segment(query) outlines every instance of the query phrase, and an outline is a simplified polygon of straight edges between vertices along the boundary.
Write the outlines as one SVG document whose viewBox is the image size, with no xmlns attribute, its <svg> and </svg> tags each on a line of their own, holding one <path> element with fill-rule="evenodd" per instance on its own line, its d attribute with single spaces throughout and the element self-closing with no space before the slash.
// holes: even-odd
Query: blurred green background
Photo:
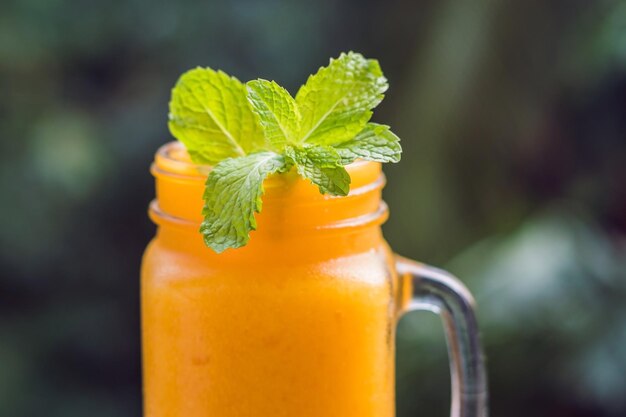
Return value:
<svg viewBox="0 0 626 417">
<path fill-rule="evenodd" d="M 399 253 L 447 268 L 462 278 L 477 297 L 489 372 L 493 416 L 603 417 L 626 416 L 626 2 L 570 0 L 542 1 L 265 1 L 238 0 L 233 2 L 116 0 L 101 2 L 58 0 L 3 0 L 0 8 L 0 417 L 139 417 L 141 412 L 138 273 L 142 250 L 155 231 L 145 212 L 155 190 L 148 169 L 155 148 L 171 139 L 165 123 L 170 89 L 182 71 L 198 65 L 220 68 L 244 80 L 257 77 L 274 79 L 294 92 L 307 75 L 341 51 L 354 50 L 379 59 L 392 86 L 374 119 L 391 125 L 404 142 L 403 162 L 386 168 L 389 180 L 385 195 L 393 214 L 385 228 L 386 237 Z M 448 415 L 449 378 L 442 330 L 435 316 L 417 313 L 402 319 L 398 336 L 398 417 Z"/>
</svg>

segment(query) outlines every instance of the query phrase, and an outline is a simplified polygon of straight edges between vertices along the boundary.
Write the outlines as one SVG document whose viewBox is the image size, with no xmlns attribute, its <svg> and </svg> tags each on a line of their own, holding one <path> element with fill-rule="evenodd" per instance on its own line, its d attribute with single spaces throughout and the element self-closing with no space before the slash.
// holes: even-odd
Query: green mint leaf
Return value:
<svg viewBox="0 0 626 417">
<path fill-rule="evenodd" d="M 193 161 L 204 164 L 215 164 L 226 158 L 243 156 L 249 153 L 266 148 L 264 135 L 246 97 L 247 91 L 245 85 L 235 78 L 209 68 L 195 68 L 183 74 L 172 91 L 168 126 L 173 136 L 184 143 Z"/>
<path fill-rule="evenodd" d="M 343 142 L 352 138 L 363 129 L 371 117 L 373 108 L 377 106 L 383 98 L 383 94 L 388 88 L 387 81 L 380 68 L 378 61 L 364 58 L 361 54 L 350 52 L 331 60 L 329 66 L 320 68 L 317 73 L 309 77 L 305 85 L 300 88 L 295 99 L 302 116 L 300 135 L 300 142 L 322 145 L 330 145 Z"/>
<path fill-rule="evenodd" d="M 294 99 L 291 96 L 286 90 L 273 81 L 259 79 L 247 82 L 248 99 L 253 110 L 259 117 L 265 136 L 268 141 L 276 150 L 281 151 L 287 143 L 294 143 L 295 137 L 299 131 L 300 121 L 301 117 Z"/>
<path fill-rule="evenodd" d="M 213 168 L 208 177 L 204 194 L 205 205 L 203 211 L 204 220 L 201 226 L 200 230 L 204 237 L 205 244 L 219 254 L 229 248 L 237 248 L 243 246 L 249 241 L 249 232 L 256 229 L 256 222 L 254 214 L 260 212 L 262 207 L 263 181 L 270 174 L 289 170 L 289 165 L 282 155 L 267 151 L 251 154 L 246 156 L 226 159 L 220 162 Z"/>
<path fill-rule="evenodd" d="M 334 146 L 334 147 L 341 157 L 341 162 L 345 165 L 350 163 L 359 158 L 366 160 L 380 162 L 391 162 L 395 163 L 400 161 L 402 149 L 400 143 L 400 139 L 390 130 L 389 126 L 372 123 L 368 123 L 363 130 L 352 139 Z"/>
<path fill-rule="evenodd" d="M 285 150 L 285 155 L 296 167 L 298 174 L 303 177 L 308 179 L 317 186 L 322 194 L 329 194 L 337 196 L 344 196 L 349 193 L 350 177 L 347 171 L 341 164 L 341 157 L 337 151 L 331 147 L 327 146 L 305 146 L 303 147 L 287 147 Z"/>
<path fill-rule="evenodd" d="M 295 166 L 298 174 L 317 186 L 322 194 L 346 196 L 350 189 L 350 177 L 344 166 L 358 159 L 382 162 L 399 162 L 402 149 L 397 136 L 386 126 L 369 122 L 373 110 L 383 98 L 388 85 L 377 61 L 350 51 L 342 54 L 309 78 L 294 98 L 275 82 L 259 79 L 243 84 L 235 78 L 209 68 L 196 68 L 183 74 L 172 91 L 168 126 L 172 134 L 185 145 L 194 163 L 214 165 L 207 179 L 204 195 L 203 222 L 200 229 L 206 245 L 219 253 L 227 249 L 244 246 L 249 240 L 249 233 L 256 228 L 255 214 L 261 211 L 264 179 L 274 173 L 285 173 Z"/>
</svg>

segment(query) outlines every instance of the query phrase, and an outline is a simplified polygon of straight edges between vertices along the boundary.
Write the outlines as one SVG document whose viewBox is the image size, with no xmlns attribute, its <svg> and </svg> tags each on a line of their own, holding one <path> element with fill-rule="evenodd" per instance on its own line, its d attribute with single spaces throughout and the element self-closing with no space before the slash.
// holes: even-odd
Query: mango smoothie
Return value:
<svg viewBox="0 0 626 417">
<path fill-rule="evenodd" d="M 266 179 L 263 212 L 257 216 L 258 229 L 246 247 L 217 254 L 205 247 L 198 232 L 206 168 L 192 164 L 181 145 L 174 143 L 161 148 L 151 169 L 156 178 L 157 197 L 149 213 L 158 226 L 157 235 L 145 252 L 142 271 L 142 318 L 145 417 L 392 417 L 394 413 L 394 331 L 398 307 L 396 302 L 397 282 L 393 271 L 391 253 L 379 229 L 386 216 L 386 207 L 380 198 L 384 180 L 379 163 L 357 162 L 348 167 L 352 180 L 351 195 L 339 198 L 323 195 L 306 180 L 287 174 Z"/>
</svg>

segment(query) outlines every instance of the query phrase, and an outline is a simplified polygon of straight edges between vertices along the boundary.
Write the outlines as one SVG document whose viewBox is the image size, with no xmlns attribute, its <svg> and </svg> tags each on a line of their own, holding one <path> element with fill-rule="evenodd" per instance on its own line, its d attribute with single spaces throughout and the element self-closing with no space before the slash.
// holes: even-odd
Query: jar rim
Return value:
<svg viewBox="0 0 626 417">
<path fill-rule="evenodd" d="M 294 173 L 270 176 L 264 182 L 263 213 L 256 216 L 260 226 L 268 230 L 273 229 L 271 223 L 284 229 L 288 226 L 297 229 L 309 228 L 315 230 L 336 230 L 383 223 L 387 217 L 387 207 L 381 200 L 381 191 L 386 182 L 380 163 L 361 160 L 346 166 L 352 181 L 349 194 L 343 197 L 321 194 L 316 186 Z M 156 224 L 164 223 L 198 227 L 201 220 L 202 197 L 206 179 L 211 170 L 211 166 L 196 164 L 192 162 L 183 144 L 179 142 L 170 142 L 157 149 L 151 171 L 156 180 L 157 198 L 150 207 L 150 216 Z"/>
<path fill-rule="evenodd" d="M 179 141 L 171 141 L 159 147 L 155 154 L 155 160 L 150 169 L 154 175 L 164 175 L 180 177 L 190 180 L 198 180 L 204 182 L 212 169 L 212 165 L 194 163 L 189 156 L 184 145 Z M 346 170 L 350 173 L 371 164 L 377 164 L 379 163 L 359 159 L 346 166 Z M 266 180 L 266 186 L 272 183 L 271 177 Z"/>
</svg>

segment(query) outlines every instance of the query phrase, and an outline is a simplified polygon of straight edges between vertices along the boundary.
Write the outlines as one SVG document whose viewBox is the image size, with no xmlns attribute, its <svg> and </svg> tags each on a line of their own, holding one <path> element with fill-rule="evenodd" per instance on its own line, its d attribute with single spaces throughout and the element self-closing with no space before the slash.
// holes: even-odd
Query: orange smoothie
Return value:
<svg viewBox="0 0 626 417">
<path fill-rule="evenodd" d="M 380 195 L 384 180 L 379 163 L 358 162 L 348 167 L 353 183 L 349 197 L 332 197 L 320 194 L 315 186 L 291 174 L 270 177 L 266 182 L 263 212 L 257 216 L 258 226 L 247 246 L 217 254 L 205 247 L 198 232 L 206 168 L 192 165 L 179 144 L 168 144 L 158 152 L 153 169 L 157 185 L 157 198 L 151 207 L 151 217 L 158 225 L 157 235 L 146 250 L 142 270 L 142 320 L 145 417 L 392 417 L 394 413 L 394 337 L 396 316 L 396 283 L 390 251 L 379 229 L 387 214 Z"/>
</svg>

